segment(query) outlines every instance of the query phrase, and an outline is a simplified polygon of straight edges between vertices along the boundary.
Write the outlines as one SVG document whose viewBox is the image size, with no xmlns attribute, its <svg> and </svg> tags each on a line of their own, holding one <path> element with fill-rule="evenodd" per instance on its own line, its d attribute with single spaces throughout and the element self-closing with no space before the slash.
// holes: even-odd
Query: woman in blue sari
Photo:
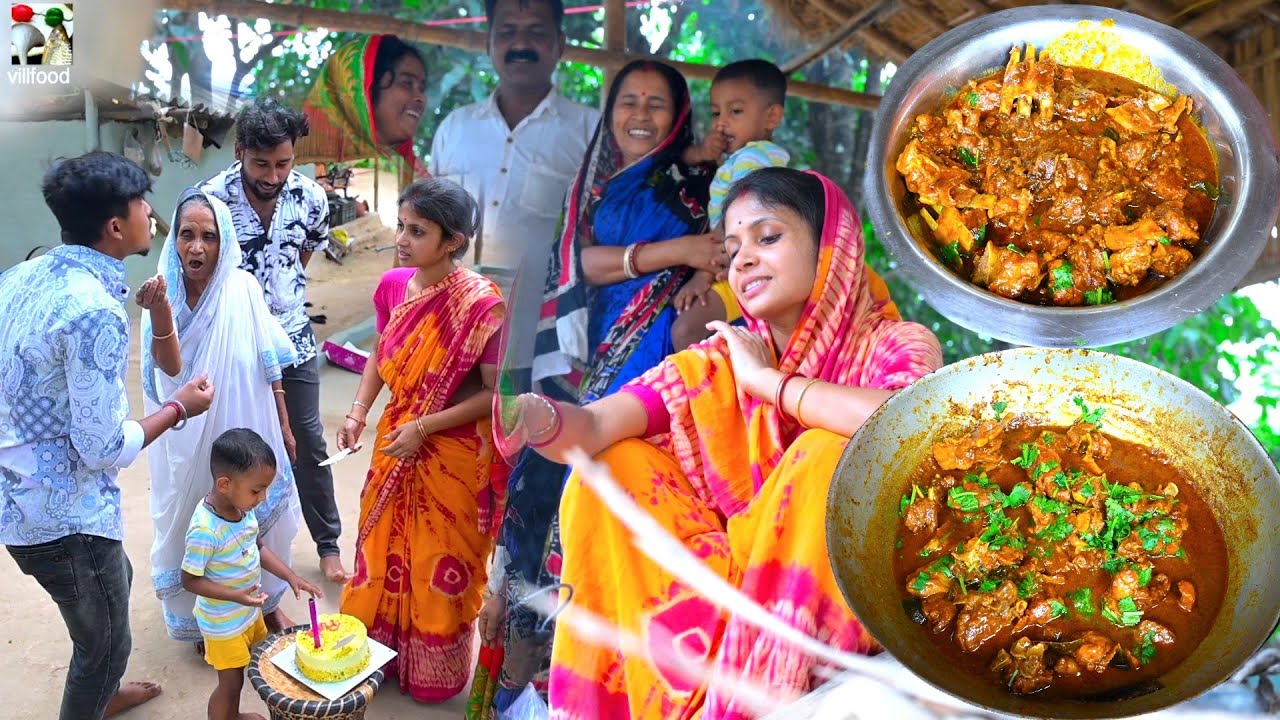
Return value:
<svg viewBox="0 0 1280 720">
<path fill-rule="evenodd" d="M 686 165 L 681 159 L 693 141 L 688 87 L 683 77 L 669 65 L 639 60 L 622 68 L 611 85 L 605 110 L 566 203 L 562 231 L 546 276 L 545 302 L 538 325 L 530 378 L 528 358 L 504 358 L 503 396 L 512 397 L 537 382 L 542 392 L 561 401 L 587 403 L 609 394 L 656 365 L 673 352 L 671 330 L 676 314 L 671 301 L 695 269 L 721 274 L 729 262 L 717 235 L 706 232 L 706 209 L 713 169 Z M 494 658 L 505 655 L 501 670 L 482 664 L 480 680 L 497 688 L 494 705 L 503 710 L 530 682 L 545 693 L 552 627 L 523 603 L 532 588 L 558 584 L 560 551 L 555 521 L 566 468 L 526 451 L 513 470 L 496 566 L 507 569 L 492 573 L 491 596 L 481 613 L 480 630 Z M 472 717 L 485 717 L 484 689 L 476 683 Z"/>
</svg>

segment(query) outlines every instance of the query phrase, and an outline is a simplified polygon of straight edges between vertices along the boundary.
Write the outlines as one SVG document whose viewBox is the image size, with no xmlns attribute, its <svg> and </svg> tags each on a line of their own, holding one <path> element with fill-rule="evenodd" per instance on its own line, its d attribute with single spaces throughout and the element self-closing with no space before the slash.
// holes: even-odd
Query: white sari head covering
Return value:
<svg viewBox="0 0 1280 720">
<path fill-rule="evenodd" d="M 230 275 L 241 265 L 243 255 L 238 242 L 229 208 L 221 200 L 194 187 L 190 187 L 183 192 L 178 201 L 172 220 L 168 236 L 159 254 L 158 270 L 167 283 L 167 299 L 174 313 L 175 328 L 181 345 L 184 335 L 198 317 L 209 315 L 217 310 L 222 289 Z M 181 258 L 178 251 L 178 237 L 183 211 L 201 203 L 212 208 L 220 241 L 216 265 L 208 286 L 194 309 L 188 308 Z M 164 402 L 157 392 L 155 378 L 156 366 L 151 350 L 152 325 L 149 313 L 143 313 L 141 325 L 143 386 L 147 397 L 155 403 Z"/>
</svg>

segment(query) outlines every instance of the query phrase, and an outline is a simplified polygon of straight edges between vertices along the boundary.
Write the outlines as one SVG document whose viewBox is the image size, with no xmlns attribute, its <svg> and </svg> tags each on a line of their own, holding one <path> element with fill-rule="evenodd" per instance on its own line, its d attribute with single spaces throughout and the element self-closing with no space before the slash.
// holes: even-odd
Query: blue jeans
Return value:
<svg viewBox="0 0 1280 720">
<path fill-rule="evenodd" d="M 59 719 L 64 720 L 99 720 L 119 686 L 125 671 L 131 648 L 128 601 L 132 578 L 132 568 L 120 541 L 84 534 L 75 534 L 47 543 L 28 546 L 6 546 L 22 573 L 34 577 L 58 605 L 74 647 L 66 678 Z"/>
</svg>

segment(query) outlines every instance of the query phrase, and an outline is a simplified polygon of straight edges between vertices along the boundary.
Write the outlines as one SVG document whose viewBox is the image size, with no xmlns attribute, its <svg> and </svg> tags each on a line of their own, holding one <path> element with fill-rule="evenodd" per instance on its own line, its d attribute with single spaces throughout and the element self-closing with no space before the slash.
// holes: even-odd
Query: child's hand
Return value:
<svg viewBox="0 0 1280 720">
<path fill-rule="evenodd" d="M 306 592 L 313 597 L 320 599 L 324 599 L 324 594 L 321 589 L 304 578 L 294 573 L 288 581 L 291 589 L 294 593 L 296 598 L 300 599 L 302 592 Z"/>
<path fill-rule="evenodd" d="M 260 593 L 261 585 L 254 585 L 252 587 L 237 591 L 233 595 L 233 600 L 240 604 L 252 607 L 262 607 L 269 596 L 265 593 Z"/>
<path fill-rule="evenodd" d="M 717 164 L 721 156 L 727 148 L 727 137 L 719 131 L 711 131 L 698 143 L 690 146 L 686 149 L 683 159 L 687 165 Z"/>
<path fill-rule="evenodd" d="M 706 294 L 710 291 L 712 275 L 704 271 L 697 271 L 679 290 L 673 300 L 673 304 L 678 314 L 683 313 L 693 307 L 695 303 L 700 302 L 704 307 L 707 305 Z"/>
</svg>

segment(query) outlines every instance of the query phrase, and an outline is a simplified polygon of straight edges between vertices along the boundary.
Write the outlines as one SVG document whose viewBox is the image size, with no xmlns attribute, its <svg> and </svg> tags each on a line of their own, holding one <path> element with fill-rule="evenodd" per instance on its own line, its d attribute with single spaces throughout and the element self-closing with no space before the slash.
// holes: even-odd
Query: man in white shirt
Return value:
<svg viewBox="0 0 1280 720">
<path fill-rule="evenodd" d="M 429 168 L 432 175 L 461 182 L 483 205 L 484 214 L 480 242 L 480 265 L 512 272 L 524 264 L 535 266 L 540 258 L 543 268 L 555 240 L 555 231 L 566 193 L 572 183 L 599 118 L 599 112 L 558 96 L 551 77 L 566 43 L 561 27 L 563 12 L 562 0 L 485 0 L 489 23 L 489 55 L 501 82 L 495 93 L 485 100 L 456 109 L 442 123 L 434 136 Z"/>
</svg>

